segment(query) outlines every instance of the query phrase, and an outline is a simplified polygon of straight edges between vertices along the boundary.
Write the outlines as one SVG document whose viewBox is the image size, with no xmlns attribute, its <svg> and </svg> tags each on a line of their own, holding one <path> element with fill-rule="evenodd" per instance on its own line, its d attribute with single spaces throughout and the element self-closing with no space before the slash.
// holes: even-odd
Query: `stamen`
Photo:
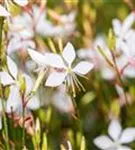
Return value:
<svg viewBox="0 0 135 150">
<path fill-rule="evenodd" d="M 81 91 L 81 88 L 79 86 L 77 81 L 75 77 L 75 74 L 73 72 L 72 76 L 75 84 L 79 91 Z"/>
<path fill-rule="evenodd" d="M 84 87 L 78 79 L 75 74 L 74 72 L 73 74 L 75 79 L 80 87 L 81 87 L 84 92 L 86 91 Z"/>
<path fill-rule="evenodd" d="M 86 76 L 81 74 L 77 72 L 74 73 L 81 77 L 87 80 L 88 80 L 88 76 L 87 78 Z"/>
<path fill-rule="evenodd" d="M 73 94 L 73 97 L 76 97 L 75 86 L 74 87 L 74 82 L 72 78 L 72 76 L 70 76 L 71 85 Z"/>
</svg>

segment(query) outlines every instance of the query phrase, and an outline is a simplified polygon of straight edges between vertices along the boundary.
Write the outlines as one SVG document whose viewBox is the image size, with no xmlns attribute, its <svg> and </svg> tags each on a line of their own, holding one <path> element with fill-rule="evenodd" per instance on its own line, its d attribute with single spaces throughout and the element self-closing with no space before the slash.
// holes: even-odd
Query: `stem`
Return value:
<svg viewBox="0 0 135 150">
<path fill-rule="evenodd" d="M 111 52 L 112 58 L 115 66 L 114 66 L 116 70 L 117 75 L 122 88 L 124 93 L 125 101 L 128 102 L 127 96 L 124 89 L 124 84 L 122 78 L 121 80 L 121 75 L 117 66 L 116 60 L 114 54 L 112 50 Z"/>
<path fill-rule="evenodd" d="M 107 62 L 111 67 L 114 67 L 113 63 L 109 60 L 104 51 L 101 47 L 98 46 L 98 49 L 101 54 Z"/>
<path fill-rule="evenodd" d="M 2 101 L 3 115 L 4 127 L 5 143 L 6 145 L 6 150 L 10 150 L 9 142 L 8 131 L 7 121 L 5 108 L 4 101 L 4 99 L 0 100 Z"/>
<path fill-rule="evenodd" d="M 2 42 L 2 34 L 3 24 L 4 18 L 2 17 L 0 17 L 0 70 L 2 70 L 2 63 L 3 55 Z"/>
<path fill-rule="evenodd" d="M 10 150 L 9 140 L 8 131 L 7 120 L 5 107 L 4 102 L 4 97 L 3 92 L 1 92 L 2 96 L 1 94 L 2 99 L 1 97 L 2 106 L 3 114 L 4 128 L 4 137 L 5 135 L 4 139 L 5 139 L 6 150 Z M 4 51 L 3 50 L 2 39 L 3 41 L 2 37 L 3 29 L 4 18 L 2 17 L 0 17 L 0 72 L 2 69 L 2 64 Z M 2 87 L 1 88 L 2 90 Z"/>
<path fill-rule="evenodd" d="M 127 4 L 127 5 L 133 12 L 135 9 L 133 2 L 130 0 L 124 0 L 125 4 Z"/>
<path fill-rule="evenodd" d="M 22 101 L 23 99 L 23 110 L 22 111 L 23 123 L 22 136 L 22 147 L 26 146 L 25 145 L 25 101 L 23 97 Z"/>
</svg>

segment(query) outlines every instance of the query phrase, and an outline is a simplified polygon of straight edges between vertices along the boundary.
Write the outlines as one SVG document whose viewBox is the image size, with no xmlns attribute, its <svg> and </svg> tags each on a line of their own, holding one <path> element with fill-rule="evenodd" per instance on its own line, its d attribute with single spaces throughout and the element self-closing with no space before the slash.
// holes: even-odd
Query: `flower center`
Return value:
<svg viewBox="0 0 135 150">
<path fill-rule="evenodd" d="M 72 72 L 72 68 L 68 67 L 67 67 L 66 71 L 67 73 L 71 73 Z"/>
</svg>

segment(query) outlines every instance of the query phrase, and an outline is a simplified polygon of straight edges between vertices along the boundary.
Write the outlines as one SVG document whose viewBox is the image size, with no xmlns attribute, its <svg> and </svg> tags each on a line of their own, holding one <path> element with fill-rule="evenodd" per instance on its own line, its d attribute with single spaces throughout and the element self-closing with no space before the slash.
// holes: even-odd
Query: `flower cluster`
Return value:
<svg viewBox="0 0 135 150">
<path fill-rule="evenodd" d="M 7 33 L 8 41 L 8 45 L 4 46 L 7 48 L 7 54 L 8 54 L 5 58 L 6 64 L 6 68 L 2 68 L 0 72 L 0 80 L 3 87 L 9 88 L 9 92 L 6 103 L 4 104 L 4 108 L 6 112 L 7 112 L 9 116 L 13 113 L 18 116 L 18 114 L 21 118 L 24 111 L 26 116 L 30 113 L 30 109 L 34 110 L 40 108 L 42 105 L 40 101 L 39 95 L 37 90 L 39 86 L 43 80 L 44 75 L 48 76 L 47 77 L 45 84 L 46 87 L 59 87 L 57 91 L 53 93 L 52 100 L 52 104 L 59 110 L 63 112 L 74 112 L 74 107 L 71 98 L 67 92 L 67 88 L 71 88 L 75 97 L 75 90 L 76 86 L 80 91 L 80 88 L 84 89 L 84 88 L 76 75 L 83 77 L 90 71 L 93 69 L 93 64 L 88 62 L 84 61 L 79 62 L 75 67 L 72 67 L 73 62 L 76 58 L 76 54 L 75 50 L 73 46 L 69 41 L 61 54 L 51 53 L 52 52 L 39 53 L 38 50 L 33 50 L 37 47 L 35 41 L 34 41 L 37 34 L 44 36 L 53 36 L 51 35 L 63 36 L 67 31 L 69 36 L 69 32 L 72 32 L 74 27 L 71 27 L 70 24 L 74 26 L 72 23 L 75 17 L 75 13 L 72 13 L 67 16 L 66 15 L 60 16 L 59 20 L 62 22 L 62 25 L 55 26 L 50 22 L 46 19 L 46 14 L 45 3 L 39 7 L 34 5 L 33 7 L 26 6 L 28 3 L 28 1 L 14 1 L 19 5 L 24 6 L 24 12 L 14 17 L 10 17 L 11 15 L 5 8 L 1 6 L 1 15 L 8 18 L 7 19 L 9 27 L 9 32 Z M 28 50 L 28 53 L 32 59 L 38 66 L 37 72 L 41 71 L 40 72 L 36 81 L 32 78 L 28 72 L 27 73 L 22 69 L 18 69 L 18 67 L 11 57 L 15 57 L 17 50 L 20 54 L 21 50 L 25 50 L 25 54 Z M 61 84 L 65 83 L 66 88 Z M 3 108 L 1 103 L 1 113 Z M 46 29 L 43 34 L 44 27 Z M 2 123 L 0 123 L 1 127 L 2 129 Z M 56 98 L 58 102 L 56 104 Z M 6 4 L 9 5 L 9 3 Z M 64 105 L 67 104 L 67 106 Z"/>
<path fill-rule="evenodd" d="M 96 6 L 96 2 L 92 1 L 92 8 L 86 2 L 76 1 L 72 4 L 63 2 L 63 8 L 59 6 L 59 2 L 55 2 L 58 9 L 53 9 L 52 4 L 53 2 L 45 0 L 41 1 L 37 0 L 2 0 L 0 3 L 0 131 L 0 135 L 5 144 L 4 148 L 8 150 L 13 149 L 27 149 L 27 146 L 36 150 L 42 149 L 47 150 L 59 149 L 63 150 L 68 149 L 70 150 L 75 149 L 85 150 L 89 143 L 85 140 L 87 133 L 94 132 L 90 135 L 92 143 L 90 147 L 96 147 L 103 150 L 131 150 L 135 145 L 130 145 L 135 139 L 135 128 L 128 127 L 122 131 L 119 119 L 126 125 L 131 125 L 135 123 L 131 115 L 134 111 L 135 97 L 134 99 L 135 90 L 134 86 L 135 72 L 135 30 L 134 26 L 135 20 L 135 14 L 134 7 L 131 1 L 126 2 L 132 9 L 131 13 L 124 18 L 121 14 L 121 20 L 112 18 L 112 26 L 108 33 L 108 37 L 104 33 L 99 34 L 93 27 L 96 23 L 96 13 L 93 7 L 100 7 L 100 3 Z M 111 122 L 108 128 L 108 136 L 104 135 L 96 137 L 98 128 L 100 128 L 100 124 L 96 126 L 92 124 L 101 119 L 104 121 L 110 120 Z M 58 139 L 52 137 L 55 128 L 60 128 L 62 138 Z M 20 130 L 22 138 L 21 144 L 16 142 L 16 138 L 20 137 Z M 62 139 L 60 147 L 53 144 L 58 142 Z M 128 119 L 132 119 L 131 123 L 125 124 Z M 32 143 L 33 147 L 27 144 L 26 139 L 28 139 L 28 143 Z M 0 150 L 3 145 L 0 140 Z M 12 132 L 12 128 L 17 130 Z M 47 140 L 47 136 L 52 139 Z M 68 11 L 61 11 L 64 9 Z M 57 117 L 58 114 L 61 118 Z"/>
</svg>

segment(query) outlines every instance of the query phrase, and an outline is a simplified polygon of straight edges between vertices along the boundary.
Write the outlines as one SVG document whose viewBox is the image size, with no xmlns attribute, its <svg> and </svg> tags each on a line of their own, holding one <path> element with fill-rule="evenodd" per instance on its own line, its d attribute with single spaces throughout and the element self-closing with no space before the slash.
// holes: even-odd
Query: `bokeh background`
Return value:
<svg viewBox="0 0 135 150">
<path fill-rule="evenodd" d="M 66 145 L 67 138 L 71 143 L 74 150 L 80 150 L 81 137 L 84 136 L 85 137 L 87 150 L 98 150 L 93 143 L 94 138 L 101 134 L 107 134 L 107 128 L 112 117 L 113 116 L 120 119 L 123 128 L 129 126 L 135 126 L 135 79 L 126 79 L 125 91 L 129 92 L 132 97 L 132 105 L 127 104 L 121 107 L 119 103 L 119 96 L 117 93 L 114 83 L 106 80 L 102 78 L 101 74 L 98 70 L 94 69 L 88 75 L 89 80 L 87 80 L 80 78 L 79 79 L 84 86 L 86 90 L 85 92 L 81 91 L 82 92 L 77 91 L 77 95 L 74 99 L 76 106 L 74 114 L 68 113 L 63 113 L 57 110 L 54 106 L 50 105 L 46 105 L 37 110 L 32 112 L 35 119 L 38 117 L 40 121 L 41 129 L 41 133 L 46 131 L 49 148 L 51 150 L 59 150 L 61 144 Z M 51 11 L 58 14 L 67 14 L 75 10 L 77 14 L 75 19 L 76 27 L 74 33 L 67 38 L 62 37 L 63 45 L 64 45 L 69 41 L 73 44 L 77 52 L 81 48 L 91 48 L 94 41 L 97 36 L 100 35 L 104 36 L 106 38 L 109 30 L 112 26 L 112 19 L 117 18 L 121 21 L 125 19 L 128 14 L 135 8 L 135 1 L 132 0 L 132 6 L 128 0 L 62 0 L 47 0 L 47 18 L 55 24 L 59 23 L 54 19 Z M 19 150 L 19 143 L 18 139 L 21 138 L 21 132 L 19 127 L 15 129 L 14 133 L 12 135 L 13 129 L 11 125 L 9 127 L 10 138 L 14 140 Z M 49 101 L 50 97 L 45 94 L 48 91 L 53 90 L 48 88 L 43 88 L 40 96 L 43 101 Z M 27 135 L 26 145 L 28 149 L 33 149 L 33 146 L 31 136 Z M 48 38 L 40 37 L 42 40 L 40 44 L 44 43 L 44 46 L 48 49 L 50 49 L 48 42 Z M 31 0 L 31 4 L 38 4 L 41 0 Z M 56 38 L 50 38 L 57 47 L 58 44 Z M 26 57 L 21 54 L 22 61 L 25 61 Z M 133 143 L 131 148 L 135 149 L 135 143 Z M 12 125 L 12 120 L 8 122 Z M 43 135 L 41 134 L 41 139 Z M 40 88 L 43 86 L 42 84 Z"/>
</svg>

